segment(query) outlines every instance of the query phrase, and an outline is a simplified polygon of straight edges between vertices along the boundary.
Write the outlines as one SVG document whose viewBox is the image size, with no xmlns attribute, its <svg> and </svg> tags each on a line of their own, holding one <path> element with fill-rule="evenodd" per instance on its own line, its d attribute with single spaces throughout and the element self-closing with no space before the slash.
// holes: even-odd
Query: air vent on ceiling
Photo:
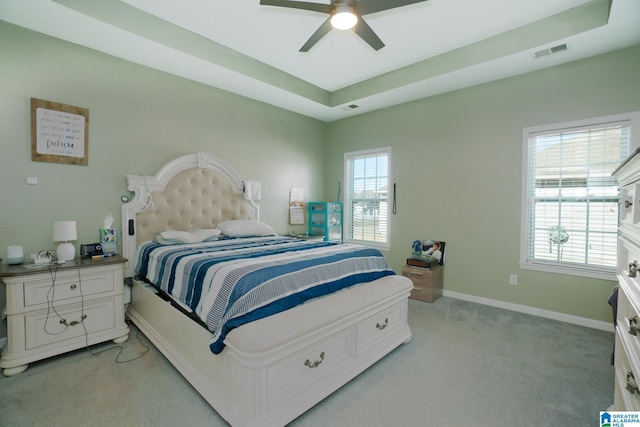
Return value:
<svg viewBox="0 0 640 427">
<path fill-rule="evenodd" d="M 535 59 L 547 56 L 558 53 L 563 51 L 567 51 L 568 47 L 566 43 L 563 44 L 544 49 L 533 53 L 533 55 L 534 59 Z"/>
<path fill-rule="evenodd" d="M 358 105 L 354 104 L 349 104 L 351 105 L 346 105 L 342 107 L 343 110 L 348 111 L 358 108 Z"/>
</svg>

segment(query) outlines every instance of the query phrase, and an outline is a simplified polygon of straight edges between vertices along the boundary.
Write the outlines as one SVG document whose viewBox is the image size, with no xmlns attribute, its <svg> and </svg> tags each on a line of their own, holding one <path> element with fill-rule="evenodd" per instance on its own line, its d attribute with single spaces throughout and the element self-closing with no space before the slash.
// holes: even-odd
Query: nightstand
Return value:
<svg viewBox="0 0 640 427">
<path fill-rule="evenodd" d="M 77 258 L 62 265 L 31 268 L 34 264 L 16 265 L 0 265 L 0 278 L 6 289 L 6 306 L 4 312 L 7 322 L 7 343 L 3 349 L 0 364 L 5 376 L 15 375 L 27 369 L 29 363 L 90 345 L 110 340 L 120 344 L 128 339 L 129 329 L 124 322 L 124 264 L 127 260 L 119 255 L 97 260 Z"/>
<path fill-rule="evenodd" d="M 430 268 L 430 269 L 405 265 L 402 269 L 402 275 L 409 278 L 413 283 L 414 287 L 411 291 L 410 298 L 416 299 L 428 302 L 432 302 L 436 300 L 442 295 L 443 283 L 443 269 L 440 265 Z"/>
</svg>

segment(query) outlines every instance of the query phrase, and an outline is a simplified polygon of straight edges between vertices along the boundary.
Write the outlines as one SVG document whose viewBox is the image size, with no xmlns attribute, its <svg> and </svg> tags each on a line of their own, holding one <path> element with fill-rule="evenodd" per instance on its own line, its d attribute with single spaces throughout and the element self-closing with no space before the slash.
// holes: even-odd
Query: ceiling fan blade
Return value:
<svg viewBox="0 0 640 427">
<path fill-rule="evenodd" d="M 332 27 L 330 22 L 330 18 L 326 18 L 328 19 L 322 24 L 299 50 L 301 52 L 307 52 L 321 39 L 327 34 L 331 31 Z"/>
<path fill-rule="evenodd" d="M 331 7 L 330 5 L 317 3 L 297 1 L 279 0 L 260 0 L 260 5 L 275 6 L 291 8 L 307 10 L 325 13 L 330 13 Z"/>
<path fill-rule="evenodd" d="M 361 16 L 356 25 L 355 30 L 356 34 L 362 38 L 366 42 L 375 50 L 377 51 L 384 47 L 385 45 L 379 37 L 375 33 L 370 26 L 366 23 Z"/>
<path fill-rule="evenodd" d="M 356 3 L 357 10 L 360 15 L 363 15 L 377 12 L 392 9 L 417 3 L 423 2 L 428 0 L 361 0 Z"/>
</svg>

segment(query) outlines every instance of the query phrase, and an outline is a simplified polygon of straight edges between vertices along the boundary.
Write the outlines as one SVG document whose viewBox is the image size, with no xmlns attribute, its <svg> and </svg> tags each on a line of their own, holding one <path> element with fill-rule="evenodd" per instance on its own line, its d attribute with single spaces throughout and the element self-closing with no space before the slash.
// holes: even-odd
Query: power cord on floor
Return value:
<svg viewBox="0 0 640 427">
<path fill-rule="evenodd" d="M 141 358 L 149 352 L 150 348 L 145 344 L 143 342 L 140 337 L 140 331 L 136 326 L 136 338 L 142 347 L 144 347 L 144 351 L 140 354 L 132 359 L 126 360 L 119 360 L 125 348 L 121 345 L 115 345 L 104 349 L 99 351 L 92 351 L 89 346 L 88 341 L 88 333 L 85 326 L 85 332 L 86 348 L 89 353 L 94 356 L 98 356 L 105 352 L 117 349 L 118 351 L 115 359 L 115 363 L 128 363 L 137 360 Z M 129 319 L 125 319 L 125 322 L 130 325 L 133 325 Z"/>
</svg>

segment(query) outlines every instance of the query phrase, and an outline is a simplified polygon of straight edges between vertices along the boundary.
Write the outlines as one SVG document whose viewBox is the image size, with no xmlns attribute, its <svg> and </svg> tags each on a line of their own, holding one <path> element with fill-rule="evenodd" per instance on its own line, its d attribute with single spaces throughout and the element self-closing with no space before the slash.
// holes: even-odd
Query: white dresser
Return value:
<svg viewBox="0 0 640 427">
<path fill-rule="evenodd" d="M 617 274 L 619 284 L 616 322 L 615 351 L 614 361 L 615 365 L 615 383 L 614 404 L 611 410 L 622 411 L 640 411 L 640 350 L 640 163 L 640 149 L 638 149 L 622 163 L 613 174 L 619 180 L 621 191 L 620 220 Z"/>
<path fill-rule="evenodd" d="M 7 321 L 7 342 L 2 351 L 0 366 L 6 376 L 17 374 L 27 369 L 29 363 L 83 347 L 112 339 L 117 343 L 127 341 L 129 330 L 124 320 L 124 288 L 123 269 L 126 259 L 117 256 L 99 260 L 77 259 L 55 268 L 43 267 L 30 269 L 20 265 L 14 266 L 0 265 L 0 278 L 5 286 L 7 303 L 3 315 Z"/>
</svg>

